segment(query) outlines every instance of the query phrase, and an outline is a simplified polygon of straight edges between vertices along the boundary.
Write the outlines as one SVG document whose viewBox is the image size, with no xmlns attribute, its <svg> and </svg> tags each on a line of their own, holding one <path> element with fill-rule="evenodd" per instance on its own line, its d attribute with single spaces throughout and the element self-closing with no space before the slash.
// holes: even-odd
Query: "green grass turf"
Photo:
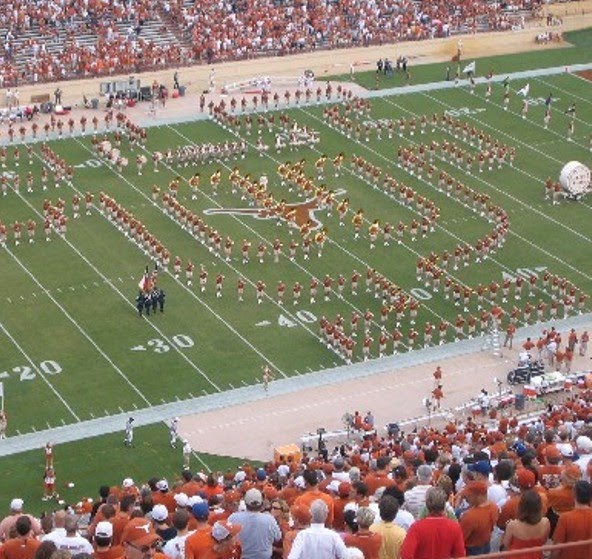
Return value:
<svg viewBox="0 0 592 559">
<path fill-rule="evenodd" d="M 56 487 L 60 500 L 73 505 L 85 498 L 97 498 L 100 485 L 120 485 L 124 477 L 132 477 L 139 486 L 152 477 L 167 478 L 170 485 L 181 476 L 183 460 L 180 444 L 175 450 L 170 447 L 168 428 L 162 424 L 158 424 L 134 429 L 135 448 L 124 447 L 122 434 L 113 434 L 55 446 L 54 451 L 54 461 L 57 474 Z M 43 478 L 45 459 L 43 450 L 39 449 L 16 455 L 2 458 L 3 477 L 0 481 L 0 510 L 7 510 L 11 500 L 16 497 L 24 499 L 26 511 L 36 514 L 52 511 L 60 506 L 57 499 L 45 502 L 41 500 L 43 493 Z M 191 463 L 192 471 L 210 471 L 223 473 L 228 469 L 235 469 L 245 461 L 232 458 L 199 454 L 201 461 L 194 457 Z M 75 487 L 67 487 L 70 482 Z"/>
<path fill-rule="evenodd" d="M 592 28 L 563 33 L 564 39 L 568 44 L 563 48 L 547 48 L 543 44 L 536 50 L 514 54 L 475 58 L 465 57 L 460 64 L 451 61 L 431 64 L 416 64 L 411 56 L 408 68 L 411 76 L 408 81 L 402 71 L 396 71 L 392 77 L 377 76 L 375 66 L 368 71 L 356 72 L 354 77 L 356 82 L 367 89 L 381 89 L 442 81 L 446 78 L 447 68 L 450 67 L 450 74 L 453 79 L 457 71 L 461 73 L 463 68 L 471 61 L 476 60 L 476 76 L 486 76 L 490 71 L 494 75 L 503 75 L 509 73 L 523 71 L 535 68 L 547 68 L 580 63 L 586 63 L 590 61 L 590 54 L 592 47 Z M 406 45 L 385 48 L 385 56 L 394 62 L 399 55 L 412 56 L 412 46 Z M 347 74 L 323 77 L 332 81 L 349 81 L 351 77 Z"/>
<path fill-rule="evenodd" d="M 197 268 L 191 289 L 163 273 L 158 283 L 167 293 L 166 313 L 139 320 L 134 306 L 137 284 L 149 259 L 98 212 L 70 221 L 66 242 L 55 237 L 49 244 L 43 240 L 40 216 L 44 197 L 64 199 L 69 217 L 74 190 L 67 185 L 41 193 L 38 180 L 42 162 L 36 158 L 31 169 L 38 183 L 34 194 L 26 194 L 24 178 L 29 169 L 24 157 L 16 170 L 10 148 L 7 170 L 21 174 L 21 195 L 0 196 L 0 220 L 5 223 L 35 219 L 38 223 L 37 243 L 15 247 L 11 237 L 7 250 L 0 250 L 2 281 L 0 351 L 0 377 L 4 384 L 10 436 L 199 395 L 257 382 L 262 365 L 268 361 L 279 377 L 343 364 L 343 360 L 323 346 L 318 339 L 318 319 L 371 309 L 378 320 L 380 302 L 365 292 L 362 279 L 357 297 L 346 288 L 343 299 L 308 301 L 310 277 L 343 274 L 348 280 L 354 268 L 363 274 L 369 265 L 409 292 L 424 296 L 416 328 L 421 332 L 424 321 L 453 320 L 459 310 L 440 294 L 432 294 L 415 277 L 416 256 L 452 249 L 459 242 L 471 242 L 490 231 L 491 224 L 395 165 L 397 147 L 453 139 L 441 131 L 409 137 L 358 142 L 329 127 L 319 106 L 290 110 L 289 117 L 320 132 L 319 146 L 259 157 L 252 148 L 245 160 L 153 172 L 151 164 L 137 177 L 133 154 L 124 139 L 123 151 L 132 163 L 121 174 L 97 159 L 89 137 L 49 142 L 53 149 L 76 167 L 73 186 L 80 192 L 107 193 L 144 222 L 172 253 L 207 268 L 209 277 L 206 293 L 199 293 Z M 543 200 L 543 179 L 557 176 L 564 163 L 575 158 L 590 166 L 589 140 L 592 120 L 591 84 L 572 75 L 530 79 L 530 108 L 527 121 L 520 118 L 521 99 L 513 93 L 509 111 L 502 110 L 502 85 L 495 85 L 491 101 L 486 102 L 484 86 L 478 86 L 473 96 L 463 88 L 372 100 L 371 115 L 350 115 L 354 121 L 407 118 L 447 110 L 501 142 L 517 148 L 514 166 L 470 176 L 446 163 L 436 163 L 460 181 L 489 196 L 509 213 L 511 232 L 503 249 L 487 262 L 453 272 L 456 279 L 473 287 L 524 269 L 547 269 L 570 280 L 586 293 L 592 293 L 590 199 L 553 206 Z M 300 249 L 295 264 L 284 257 L 276 264 L 268 252 L 262 265 L 253 254 L 259 242 L 280 238 L 286 251 L 291 238 L 286 228 L 269 221 L 223 215 L 203 216 L 207 224 L 235 240 L 231 265 L 214 256 L 150 201 L 154 182 L 163 190 L 178 173 L 186 180 L 198 169 L 202 177 L 202 194 L 193 201 L 185 181 L 180 188 L 179 201 L 196 214 L 213 207 L 246 207 L 248 203 L 230 192 L 227 166 L 238 166 L 242 173 L 267 174 L 274 197 L 297 201 L 297 196 L 280 186 L 276 172 L 278 162 L 306 158 L 306 174 L 314 177 L 313 163 L 322 152 L 332 156 L 341 151 L 348 156 L 342 176 L 335 180 L 329 163 L 324 180 L 331 189 L 346 189 L 353 210 L 363 207 L 366 219 L 409 223 L 415 214 L 349 172 L 349 157 L 355 152 L 431 200 L 441 209 L 440 229 L 425 238 L 399 246 L 369 248 L 366 222 L 361 239 L 354 240 L 350 213 L 345 227 L 340 227 L 336 215 L 318 214 L 330 235 L 322 257 L 304 261 Z M 59 450 L 58 479 L 72 481 L 88 495 L 103 481 L 114 483 L 133 471 L 123 466 L 131 454 L 119 448 L 120 434 L 72 445 L 72 467 L 60 462 L 66 454 Z M 148 151 L 189 144 L 235 139 L 214 122 L 149 128 Z M 5 477 L 0 495 L 39 495 L 41 483 L 41 456 L 40 451 L 1 460 L 3 471 L 19 473 Z M 139 463 L 138 477 L 163 472 L 151 458 L 167 440 L 158 425 L 140 437 L 133 464 Z M 267 300 L 256 305 L 253 283 L 263 279 L 273 299 L 279 279 L 288 284 L 284 309 Z M 574 101 L 578 107 L 574 142 L 566 142 L 567 117 L 562 112 Z M 543 101 L 551 90 L 555 98 L 550 130 L 542 130 Z M 218 196 L 214 197 L 207 177 L 219 166 L 224 174 Z M 531 67 L 547 66 L 554 50 L 528 55 Z M 226 276 L 223 299 L 214 298 L 213 280 L 219 270 Z M 242 265 L 239 248 L 244 237 L 253 242 L 250 264 Z M 578 47 L 561 53 L 580 53 L 591 35 L 583 33 L 569 37 Z M 235 285 L 240 274 L 248 281 L 244 302 L 238 304 Z M 304 287 L 300 306 L 291 305 L 291 287 L 298 280 Z M 104 448 L 105 460 L 80 460 L 98 445 Z M 32 477 L 26 465 L 39 464 L 39 479 L 27 489 Z M 372 357 L 377 357 L 378 324 L 374 324 Z M 177 469 L 167 448 L 166 473 Z M 515 92 L 527 82 L 518 79 L 510 85 Z M 274 136 L 265 131 L 261 137 L 272 145 Z M 433 70 L 432 79 L 441 79 L 442 67 Z M 114 473 L 113 480 L 101 477 L 106 469 Z M 400 327 L 406 336 L 410 326 L 407 321 Z M 363 358 L 358 343 L 354 360 Z M 474 299 L 469 311 L 478 313 Z M 548 304 L 550 295 L 540 295 Z"/>
</svg>

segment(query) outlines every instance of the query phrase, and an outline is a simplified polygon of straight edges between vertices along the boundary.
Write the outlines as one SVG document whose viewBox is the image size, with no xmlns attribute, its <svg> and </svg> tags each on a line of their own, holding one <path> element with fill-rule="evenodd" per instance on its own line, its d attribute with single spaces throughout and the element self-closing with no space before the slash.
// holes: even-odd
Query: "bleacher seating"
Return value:
<svg viewBox="0 0 592 559">
<path fill-rule="evenodd" d="M 453 9 L 443 0 L 387 0 L 383 2 L 364 2 L 357 0 L 338 2 L 310 2 L 304 6 L 291 1 L 257 0 L 247 3 L 207 0 L 169 0 L 165 2 L 154 0 L 131 0 L 125 3 L 108 0 L 95 1 L 87 11 L 84 2 L 59 3 L 46 0 L 15 1 L 0 4 L 0 34 L 4 39 L 4 51 L 0 56 L 0 87 L 83 77 L 129 73 L 193 63 L 201 63 L 305 52 L 318 49 L 341 48 L 449 36 L 453 34 L 491 30 L 506 30 L 522 24 L 531 14 L 530 6 L 520 2 L 508 5 L 484 0 L 475 0 L 459 3 Z"/>
</svg>

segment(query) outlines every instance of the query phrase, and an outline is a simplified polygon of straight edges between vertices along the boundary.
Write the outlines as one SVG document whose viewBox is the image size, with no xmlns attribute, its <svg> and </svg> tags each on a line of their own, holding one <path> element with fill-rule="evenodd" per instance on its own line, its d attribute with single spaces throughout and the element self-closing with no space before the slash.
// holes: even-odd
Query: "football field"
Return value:
<svg viewBox="0 0 592 559">
<path fill-rule="evenodd" d="M 350 360 L 346 343 L 331 348 L 320 331 L 321 317 L 338 324 L 342 316 L 345 335 L 353 341 L 351 361 L 373 358 L 440 342 L 438 326 L 449 321 L 442 338 L 447 342 L 470 335 L 469 322 L 476 320 L 474 336 L 482 333 L 481 313 L 491 306 L 491 282 L 500 286 L 495 302 L 509 315 L 518 307 L 518 325 L 551 317 L 553 299 L 560 299 L 557 317 L 589 310 L 588 294 L 592 292 L 592 198 L 554 204 L 545 197 L 545 178 L 557 179 L 564 164 L 573 159 L 591 167 L 592 83 L 577 73 L 511 79 L 508 86 L 509 105 L 504 106 L 504 84 L 494 81 L 488 98 L 486 83 L 448 88 L 430 87 L 408 95 L 372 97 L 362 102 L 338 102 L 335 90 L 329 103 L 303 102 L 293 109 L 247 115 L 237 108 L 231 124 L 213 120 L 148 128 L 146 144 L 131 144 L 124 130 L 119 151 L 130 164 L 119 168 L 98 152 L 90 134 L 59 139 L 50 131 L 49 152 L 34 142 L 30 156 L 21 144 L 19 166 L 9 145 L 3 170 L 7 189 L 0 199 L 0 220 L 7 228 L 7 240 L 0 253 L 2 285 L 0 320 L 0 369 L 11 436 L 224 391 L 260 382 L 262 367 L 267 364 L 276 379 L 344 364 Z M 164 310 L 138 316 L 135 297 L 146 268 L 166 295 Z M 179 164 L 178 148 L 221 145 L 219 154 Z M 171 254 L 166 268 L 150 242 L 135 240 L 129 222 L 140 221 L 156 243 Z M 48 206 L 58 207 L 67 218 L 67 232 L 43 231 Z M 73 167 L 73 178 L 54 182 L 54 165 L 51 152 Z M 440 285 L 416 266 L 424 258 L 441 271 Z M 100 123 L 97 138 L 116 147 L 118 139 Z M 574 301 L 566 310 L 560 289 L 552 287 L 555 276 Z M 492 243 L 484 259 L 475 248 L 485 238 Z M 361 315 L 356 337 L 350 336 L 352 314 Z M 517 277 L 525 278 L 521 299 L 514 298 Z M 16 245 L 13 228 L 15 220 L 22 224 L 22 237 Z M 35 222 L 34 243 L 28 242 L 28 222 Z M 139 175 L 135 161 L 138 155 L 148 160 Z M 544 116 L 550 94 L 551 119 L 545 129 Z M 433 339 L 425 340 L 426 322 L 434 327 Z M 509 297 L 502 297 L 503 280 L 510 281 Z M 190 180 L 199 172 L 200 186 L 192 190 Z M 190 286 L 185 272 L 189 262 L 194 268 Z M 164 154 L 155 173 L 153 153 Z M 246 145 L 235 156 L 228 144 Z M 464 321 L 459 335 L 453 328 L 459 316 Z M 94 195 L 87 215 L 84 195 Z M 398 347 L 393 346 L 393 331 L 401 333 Z M 523 316 L 526 302 L 534 307 L 529 317 Z M 181 260 L 180 274 L 174 272 L 175 256 Z M 455 263 L 454 251 L 469 246 Z M 457 306 L 454 302 L 455 285 L 462 295 Z M 76 218 L 73 197 L 81 198 Z M 48 174 L 47 190 L 42 190 L 44 172 Z M 209 178 L 220 171 L 219 185 Z M 517 92 L 529 84 L 526 98 Z"/>
</svg>

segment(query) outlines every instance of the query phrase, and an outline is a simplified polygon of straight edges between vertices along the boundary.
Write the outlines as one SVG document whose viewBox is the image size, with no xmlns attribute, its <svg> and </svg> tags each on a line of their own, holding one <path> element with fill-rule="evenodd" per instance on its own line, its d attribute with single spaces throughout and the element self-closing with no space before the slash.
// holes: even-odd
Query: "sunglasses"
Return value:
<svg viewBox="0 0 592 559">
<path fill-rule="evenodd" d="M 278 505 L 275 505 L 270 508 L 273 510 L 282 510 L 282 507 Z"/>
</svg>

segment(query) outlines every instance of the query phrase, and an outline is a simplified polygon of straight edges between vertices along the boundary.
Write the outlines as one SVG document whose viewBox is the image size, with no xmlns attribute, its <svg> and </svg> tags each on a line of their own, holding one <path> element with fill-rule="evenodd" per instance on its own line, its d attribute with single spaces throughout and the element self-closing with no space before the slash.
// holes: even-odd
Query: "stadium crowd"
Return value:
<svg viewBox="0 0 592 559">
<path fill-rule="evenodd" d="M 200 62 L 214 62 L 269 55 L 281 55 L 323 48 L 342 48 L 448 36 L 453 33 L 483 30 L 508 30 L 514 23 L 516 10 L 530 10 L 535 6 L 527 0 L 501 3 L 484 0 L 463 0 L 452 7 L 446 2 L 391 0 L 384 2 L 362 2 L 358 0 L 339 2 L 280 3 L 269 0 L 258 0 L 253 2 L 215 1 L 188 3 L 182 0 L 159 1 L 155 0 L 88 0 L 84 1 L 40 0 L 33 2 L 13 0 L 0 4 L 0 27 L 5 38 L 0 58 L 0 87 L 74 78 L 128 73 Z M 167 37 L 179 37 L 176 41 L 156 41 L 143 38 L 142 31 L 147 22 L 168 33 Z"/>
<path fill-rule="evenodd" d="M 324 445 L 285 456 L 277 454 L 274 460 L 258 468 L 246 463 L 235 471 L 204 474 L 185 469 L 174 483 L 155 477 L 137 486 L 131 478 L 125 478 L 121 485 L 100 487 L 98 500 L 86 499 L 75 505 L 66 505 L 38 520 L 25 512 L 22 499 L 12 499 L 9 513 L 0 523 L 0 559 L 62 559 L 77 558 L 176 559 L 296 559 L 303 558 L 326 559 L 441 559 L 489 553 L 500 549 L 521 550 L 549 543 L 565 543 L 589 540 L 584 546 L 553 550 L 553 559 L 579 559 L 592 556 L 592 390 L 586 388 L 556 404 L 550 404 L 538 418 L 522 422 L 507 414 L 494 421 L 472 418 L 449 420 L 442 428 L 424 427 L 405 433 L 396 428 L 385 435 L 359 421 L 357 437 L 331 450 Z M 542 551 L 530 552 L 515 557 L 542 558 Z M 50 470 L 50 482 L 55 484 L 55 474 Z"/>
</svg>

